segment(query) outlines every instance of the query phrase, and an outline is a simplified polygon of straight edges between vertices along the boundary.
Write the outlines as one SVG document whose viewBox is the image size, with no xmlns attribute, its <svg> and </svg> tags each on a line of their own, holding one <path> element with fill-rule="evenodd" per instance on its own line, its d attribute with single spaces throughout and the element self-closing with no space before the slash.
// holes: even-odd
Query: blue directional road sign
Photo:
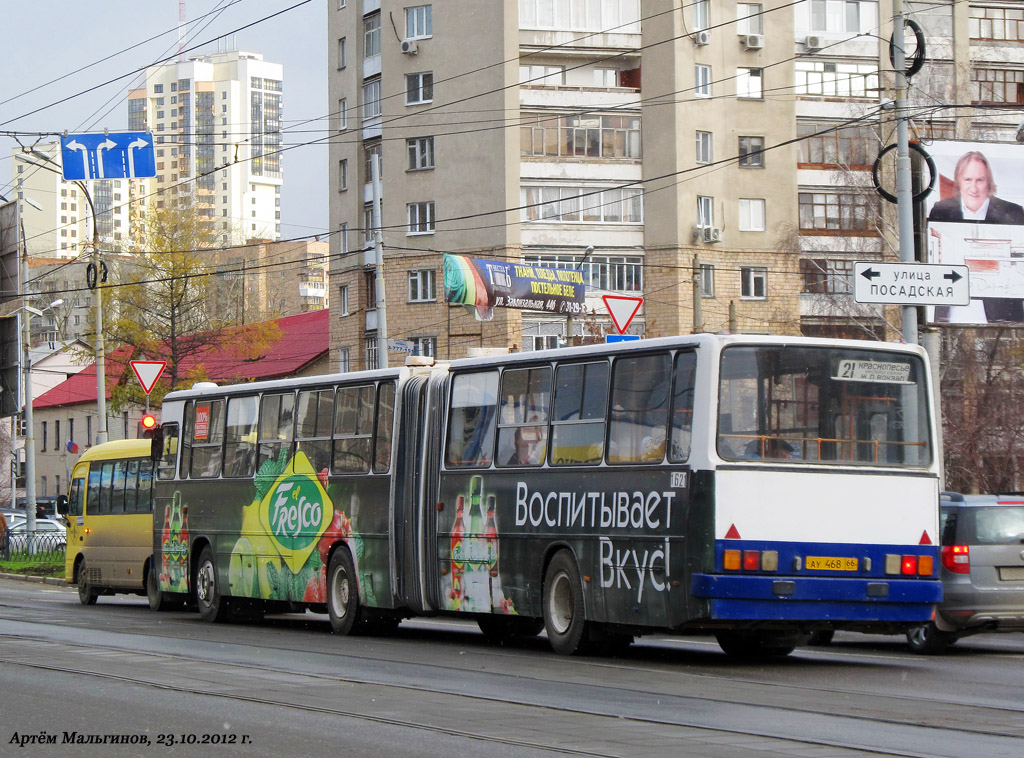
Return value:
<svg viewBox="0 0 1024 758">
<path fill-rule="evenodd" d="M 640 340 L 640 335 L 611 334 L 606 334 L 605 339 L 607 343 L 612 343 L 634 341 Z"/>
<path fill-rule="evenodd" d="M 124 132 L 107 134 L 74 134 L 61 137 L 63 178 L 68 181 L 106 179 L 142 178 L 156 176 L 154 143 L 152 134 L 147 132 Z"/>
</svg>

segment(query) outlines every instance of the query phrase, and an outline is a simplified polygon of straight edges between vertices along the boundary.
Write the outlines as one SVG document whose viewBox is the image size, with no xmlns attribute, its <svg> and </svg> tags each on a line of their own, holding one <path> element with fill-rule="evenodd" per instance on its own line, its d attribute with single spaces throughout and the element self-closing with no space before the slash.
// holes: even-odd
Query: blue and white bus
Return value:
<svg viewBox="0 0 1024 758">
<path fill-rule="evenodd" d="M 410 616 L 450 614 L 475 619 L 486 634 L 498 638 L 545 633 L 559 654 L 614 649 L 648 633 L 715 634 L 723 650 L 737 656 L 785 655 L 813 632 L 840 629 L 896 634 L 930 619 L 942 592 L 937 575 L 939 474 L 928 364 L 920 348 L 886 343 L 738 335 L 696 335 L 458 360 L 448 363 L 174 392 L 163 400 L 154 559 L 181 567 L 161 574 L 161 591 L 193 595 L 204 618 L 215 621 L 301 604 L 328 614 L 337 633 L 388 629 Z"/>
</svg>

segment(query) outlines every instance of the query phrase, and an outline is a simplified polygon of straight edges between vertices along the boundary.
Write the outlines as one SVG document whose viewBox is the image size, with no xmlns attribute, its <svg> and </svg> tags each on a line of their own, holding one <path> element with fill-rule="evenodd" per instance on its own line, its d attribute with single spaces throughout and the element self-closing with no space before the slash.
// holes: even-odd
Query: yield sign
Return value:
<svg viewBox="0 0 1024 758">
<path fill-rule="evenodd" d="M 138 360 L 129 362 L 145 393 L 149 395 L 166 366 L 166 362 L 162 361 L 143 361 Z"/>
<path fill-rule="evenodd" d="M 602 297 L 613 322 L 619 333 L 624 334 L 643 302 L 643 297 L 636 297 L 605 295 Z"/>
</svg>

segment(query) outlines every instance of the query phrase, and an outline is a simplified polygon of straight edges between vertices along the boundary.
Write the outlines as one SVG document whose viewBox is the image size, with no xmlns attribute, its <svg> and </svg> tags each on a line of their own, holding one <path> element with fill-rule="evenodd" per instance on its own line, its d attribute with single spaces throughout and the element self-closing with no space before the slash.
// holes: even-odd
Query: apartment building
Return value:
<svg viewBox="0 0 1024 758">
<path fill-rule="evenodd" d="M 280 239 L 280 194 L 283 177 L 280 124 L 283 104 L 283 66 L 263 60 L 261 54 L 239 51 L 224 51 L 148 68 L 145 87 L 128 92 L 128 129 L 153 131 L 155 140 L 157 177 L 149 181 L 146 201 L 139 204 L 140 210 L 151 203 L 160 208 L 178 193 L 194 194 L 200 212 L 216 232 L 219 244 L 241 244 L 248 238 Z"/>
</svg>

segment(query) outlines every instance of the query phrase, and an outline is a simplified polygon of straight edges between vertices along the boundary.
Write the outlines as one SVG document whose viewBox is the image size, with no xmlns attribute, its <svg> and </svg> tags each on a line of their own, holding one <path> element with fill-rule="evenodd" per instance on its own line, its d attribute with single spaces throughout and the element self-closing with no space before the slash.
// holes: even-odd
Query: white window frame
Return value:
<svg viewBox="0 0 1024 758">
<path fill-rule="evenodd" d="M 407 171 L 415 171 L 430 170 L 435 168 L 434 159 L 434 136 L 406 139 L 408 162 Z"/>
<path fill-rule="evenodd" d="M 709 164 L 713 162 L 713 133 L 705 131 L 696 130 L 696 162 L 699 164 Z"/>
<path fill-rule="evenodd" d="M 741 299 L 752 300 L 766 300 L 768 296 L 767 291 L 767 267 L 741 267 Z M 758 284 L 760 284 L 761 294 L 757 294 Z"/>
<path fill-rule="evenodd" d="M 378 77 L 364 82 L 361 89 L 362 97 L 362 118 L 365 120 L 382 116 L 381 95 L 381 79 Z"/>
<path fill-rule="evenodd" d="M 737 24 L 736 28 L 739 35 L 763 35 L 763 5 L 760 3 L 737 3 Z"/>
<path fill-rule="evenodd" d="M 697 226 L 701 228 L 710 228 L 714 226 L 714 198 L 709 196 L 697 196 Z"/>
<path fill-rule="evenodd" d="M 736 82 L 736 96 L 740 99 L 763 99 L 763 69 L 759 67 L 740 67 L 737 69 Z"/>
<path fill-rule="evenodd" d="M 436 302 L 436 269 L 431 269 L 408 270 L 407 287 L 408 303 L 415 303 Z"/>
<path fill-rule="evenodd" d="M 620 86 L 620 71 L 615 68 L 604 68 L 598 67 L 594 69 L 594 86 L 608 88 Z"/>
<path fill-rule="evenodd" d="M 433 234 L 435 230 L 435 203 L 431 200 L 407 204 L 408 236 L 429 234 Z"/>
<path fill-rule="evenodd" d="M 519 70 L 519 85 L 538 86 L 559 86 L 565 84 L 565 67 L 556 65 L 520 65 Z"/>
<path fill-rule="evenodd" d="M 700 290 L 702 298 L 715 298 L 715 266 L 712 264 L 700 264 L 699 279 Z"/>
<path fill-rule="evenodd" d="M 337 48 L 337 70 L 344 70 L 347 66 L 347 46 L 346 37 L 342 37 L 338 39 Z"/>
<path fill-rule="evenodd" d="M 406 25 L 406 39 L 426 39 L 432 37 L 432 5 L 429 4 L 425 5 L 405 7 Z"/>
<path fill-rule="evenodd" d="M 409 340 L 414 344 L 414 355 L 430 357 L 437 357 L 437 336 L 424 336 L 420 337 L 413 337 Z"/>
<path fill-rule="evenodd" d="M 340 159 L 338 165 L 338 172 L 339 192 L 345 192 L 348 188 L 348 159 Z"/>
<path fill-rule="evenodd" d="M 338 299 L 337 308 L 339 317 L 344 317 L 350 315 L 349 306 L 349 285 L 345 284 L 338 287 Z"/>
<path fill-rule="evenodd" d="M 766 228 L 766 201 L 762 198 L 738 198 L 738 230 L 742 232 L 763 232 Z"/>
<path fill-rule="evenodd" d="M 350 347 L 339 347 L 339 360 L 338 364 L 339 368 L 339 372 L 344 373 L 351 371 Z"/>
<path fill-rule="evenodd" d="M 425 104 L 433 102 L 433 71 L 410 73 L 405 75 L 406 85 L 406 105 L 416 105 Z"/>
<path fill-rule="evenodd" d="M 338 102 L 338 132 L 344 131 L 348 128 L 347 109 L 347 98 L 340 98 Z"/>
<path fill-rule="evenodd" d="M 695 64 L 695 82 L 694 93 L 695 97 L 712 97 L 712 66 L 705 64 Z"/>
<path fill-rule="evenodd" d="M 364 44 L 363 55 L 364 59 L 380 55 L 381 51 L 381 13 L 378 11 L 364 17 L 363 22 L 363 28 Z"/>
<path fill-rule="evenodd" d="M 696 0 L 693 2 L 694 24 L 694 30 L 699 31 L 708 29 L 710 25 L 710 0 Z"/>
</svg>

